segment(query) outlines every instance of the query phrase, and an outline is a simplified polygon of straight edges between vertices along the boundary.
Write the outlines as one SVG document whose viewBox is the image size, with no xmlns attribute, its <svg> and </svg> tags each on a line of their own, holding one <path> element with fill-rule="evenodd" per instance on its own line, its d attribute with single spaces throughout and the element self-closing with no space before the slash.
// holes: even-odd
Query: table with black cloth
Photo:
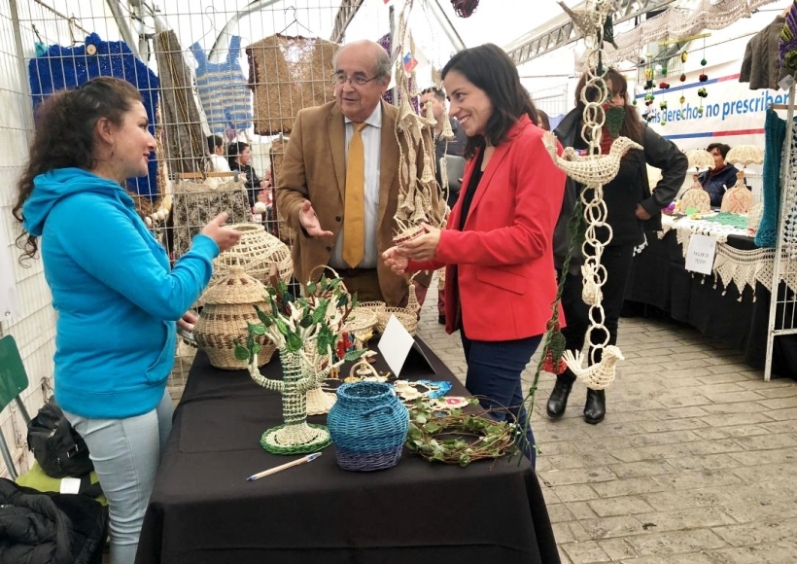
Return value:
<svg viewBox="0 0 797 564">
<path fill-rule="evenodd" d="M 686 271 L 682 247 L 677 240 L 676 229 L 671 229 L 660 239 L 654 234 L 647 233 L 648 246 L 634 257 L 631 275 L 625 296 L 624 315 L 656 313 L 644 306 L 650 306 L 669 315 L 674 320 L 690 324 L 706 335 L 743 352 L 745 363 L 754 368 L 763 369 L 765 363 L 768 325 L 771 295 L 769 289 L 760 283 L 756 283 L 754 302 L 752 288 L 746 285 L 740 302 L 740 293 L 734 284 L 724 287 L 720 279 L 714 288 L 714 275 L 706 276 Z M 773 356 L 773 375 L 797 377 L 797 336 L 775 337 Z M 729 235 L 726 244 L 740 250 L 756 250 L 753 238 L 739 235 Z M 781 297 L 785 290 L 783 284 L 780 289 Z"/>
<path fill-rule="evenodd" d="M 478 461 L 465 468 L 427 462 L 406 452 L 398 465 L 388 470 L 366 473 L 344 471 L 337 466 L 333 444 L 317 460 L 249 483 L 246 476 L 297 459 L 268 454 L 258 444 L 263 431 L 282 423 L 280 395 L 256 385 L 245 371 L 227 372 L 212 368 L 205 354 L 199 352 L 193 365 L 181 401 L 176 410 L 173 429 L 158 474 L 144 523 L 136 560 L 137 564 L 278 563 L 480 563 L 556 564 L 560 561 L 540 486 L 527 460 Z M 432 351 L 416 337 L 420 352 L 412 351 L 400 377 L 448 380 L 454 385 L 449 395 L 468 395 L 463 386 Z M 277 355 L 262 371 L 268 378 L 282 377 Z M 324 423 L 325 416 L 309 417 L 310 423 Z M 377 370 L 387 369 L 378 356 Z"/>
</svg>

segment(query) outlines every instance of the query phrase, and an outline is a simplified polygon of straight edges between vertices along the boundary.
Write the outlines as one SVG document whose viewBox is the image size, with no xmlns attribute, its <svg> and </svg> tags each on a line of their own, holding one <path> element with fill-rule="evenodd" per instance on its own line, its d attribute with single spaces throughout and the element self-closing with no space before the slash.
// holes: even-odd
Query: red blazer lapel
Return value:
<svg viewBox="0 0 797 564">
<path fill-rule="evenodd" d="M 492 179 L 501 166 L 501 164 L 509 152 L 511 144 L 504 142 L 497 146 L 483 175 L 472 201 L 468 215 L 466 219 L 465 227 L 469 226 L 473 220 L 474 215 L 473 212 L 478 206 L 481 199 L 489 188 Z M 507 138 L 511 139 L 519 135 L 521 131 L 531 124 L 529 117 L 524 114 L 509 131 Z M 475 164 L 469 171 L 468 182 L 473 172 L 477 158 L 473 158 L 471 162 Z M 463 180 L 463 186 L 467 186 L 464 178 Z"/>
</svg>

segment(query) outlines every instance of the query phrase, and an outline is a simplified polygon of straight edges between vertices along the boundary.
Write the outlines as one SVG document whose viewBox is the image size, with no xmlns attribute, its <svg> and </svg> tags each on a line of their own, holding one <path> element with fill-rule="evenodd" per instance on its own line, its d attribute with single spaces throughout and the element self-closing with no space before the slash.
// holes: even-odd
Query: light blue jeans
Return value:
<svg viewBox="0 0 797 564">
<path fill-rule="evenodd" d="M 173 403 L 168 393 L 164 391 L 164 396 L 154 410 L 138 416 L 121 419 L 92 419 L 65 412 L 66 417 L 86 442 L 103 491 L 109 503 L 111 546 L 110 555 L 112 564 L 133 564 L 145 513 L 153 487 L 158 464 L 172 426 Z"/>
</svg>

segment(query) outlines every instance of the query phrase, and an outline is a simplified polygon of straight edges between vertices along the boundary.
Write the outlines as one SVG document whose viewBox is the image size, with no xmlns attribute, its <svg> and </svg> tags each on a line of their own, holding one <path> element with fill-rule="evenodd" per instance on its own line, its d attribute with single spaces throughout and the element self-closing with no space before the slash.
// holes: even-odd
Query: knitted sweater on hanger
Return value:
<svg viewBox="0 0 797 564">
<path fill-rule="evenodd" d="M 249 89 L 239 61 L 241 46 L 241 37 L 232 35 L 226 61 L 219 63 L 210 63 L 198 42 L 192 45 L 191 50 L 199 66 L 196 71 L 198 93 L 202 107 L 206 115 L 209 127 L 213 134 L 224 134 L 227 126 L 238 131 L 245 130 L 252 126 L 252 113 Z"/>
<path fill-rule="evenodd" d="M 755 244 L 760 247 L 775 247 L 777 242 L 778 220 L 780 213 L 781 186 L 780 175 L 783 145 L 786 133 L 786 122 L 780 118 L 774 110 L 770 109 L 766 113 L 765 128 L 765 154 L 763 170 L 763 199 L 764 207 L 762 217 L 755 238 Z"/>
<path fill-rule="evenodd" d="M 86 37 L 84 44 L 71 47 L 63 47 L 59 45 L 51 45 L 43 55 L 31 59 L 28 68 L 34 111 L 52 92 L 75 88 L 98 76 L 111 76 L 126 80 L 139 90 L 149 119 L 149 131 L 154 134 L 154 126 L 156 119 L 155 109 L 158 102 L 159 81 L 157 75 L 135 56 L 127 45 L 122 41 L 110 42 L 103 41 L 95 32 Z M 157 160 L 151 157 L 148 165 L 149 171 L 147 177 L 128 179 L 127 188 L 130 193 L 146 197 L 154 202 L 158 199 L 157 172 Z"/>
</svg>

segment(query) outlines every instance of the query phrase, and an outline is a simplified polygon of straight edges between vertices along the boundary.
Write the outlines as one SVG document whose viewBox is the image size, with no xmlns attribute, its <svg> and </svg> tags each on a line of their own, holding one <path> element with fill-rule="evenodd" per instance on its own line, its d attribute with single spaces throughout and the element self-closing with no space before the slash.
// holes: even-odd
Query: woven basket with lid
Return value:
<svg viewBox="0 0 797 564">
<path fill-rule="evenodd" d="M 213 367 L 228 370 L 246 369 L 247 363 L 236 359 L 234 354 L 235 340 L 245 344 L 248 331 L 248 323 L 256 324 L 260 322 L 253 306 L 257 305 L 263 309 L 266 308 L 265 297 L 268 291 L 261 282 L 248 274 L 239 266 L 231 266 L 225 276 L 206 295 L 203 310 L 194 328 L 194 336 L 199 348 L 207 353 Z M 276 347 L 266 336 L 259 336 L 254 339 L 262 348 L 258 356 L 258 367 L 270 361 Z"/>
</svg>

